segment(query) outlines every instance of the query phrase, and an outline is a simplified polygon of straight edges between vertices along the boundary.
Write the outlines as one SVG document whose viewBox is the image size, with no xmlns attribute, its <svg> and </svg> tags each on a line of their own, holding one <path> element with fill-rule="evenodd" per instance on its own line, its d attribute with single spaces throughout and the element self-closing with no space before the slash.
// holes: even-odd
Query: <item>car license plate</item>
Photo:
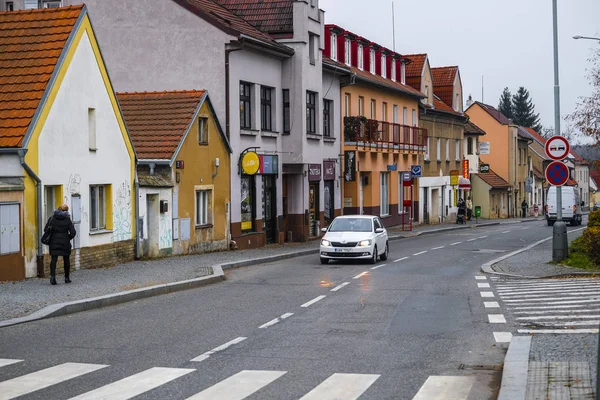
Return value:
<svg viewBox="0 0 600 400">
<path fill-rule="evenodd" d="M 336 248 L 335 247 L 334 252 L 350 252 L 353 250 L 350 248 Z"/>
</svg>

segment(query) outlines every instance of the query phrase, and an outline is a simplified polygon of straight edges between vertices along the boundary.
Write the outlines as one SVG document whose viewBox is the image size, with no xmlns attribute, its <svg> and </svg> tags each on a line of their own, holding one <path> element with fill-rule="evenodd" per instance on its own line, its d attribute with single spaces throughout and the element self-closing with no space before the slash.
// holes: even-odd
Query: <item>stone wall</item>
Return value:
<svg viewBox="0 0 600 400">
<path fill-rule="evenodd" d="M 122 241 L 96 246 L 77 249 L 73 250 L 71 254 L 71 270 L 80 269 L 107 268 L 129 262 L 134 261 L 135 257 L 135 240 Z M 50 264 L 51 258 L 49 254 L 45 254 L 44 259 L 44 268 L 45 276 L 50 276 Z M 64 274 L 62 257 L 59 257 L 57 265 L 57 274 Z"/>
</svg>

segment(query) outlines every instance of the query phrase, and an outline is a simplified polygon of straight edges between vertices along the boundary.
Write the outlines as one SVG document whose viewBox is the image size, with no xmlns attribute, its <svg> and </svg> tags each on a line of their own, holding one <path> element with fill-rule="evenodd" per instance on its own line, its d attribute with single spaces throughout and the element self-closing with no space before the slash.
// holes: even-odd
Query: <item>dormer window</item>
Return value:
<svg viewBox="0 0 600 400">
<path fill-rule="evenodd" d="M 333 33 L 331 33 L 331 47 L 330 45 L 331 50 L 330 55 L 331 59 L 337 61 L 337 34 Z"/>
<path fill-rule="evenodd" d="M 401 63 L 401 82 L 402 84 L 406 84 L 405 73 L 405 64 L 403 63 Z"/>
<path fill-rule="evenodd" d="M 362 44 L 359 44 L 358 47 L 358 53 L 357 57 L 358 61 L 357 63 L 360 70 L 364 70 L 364 57 L 363 48 Z"/>
<path fill-rule="evenodd" d="M 345 61 L 346 65 L 350 66 L 351 64 L 351 43 L 350 39 L 346 38 L 345 41 Z"/>
<path fill-rule="evenodd" d="M 382 54 L 381 59 L 381 75 L 383 78 L 387 78 L 387 70 L 386 59 L 386 55 L 384 54 Z"/>
<path fill-rule="evenodd" d="M 371 74 L 375 74 L 375 51 L 374 49 L 370 49 L 370 72 Z"/>
<path fill-rule="evenodd" d="M 391 77 L 392 81 L 396 82 L 396 60 L 392 58 L 391 69 Z"/>
<path fill-rule="evenodd" d="M 460 98 L 458 92 L 455 97 L 455 111 L 460 112 Z"/>
<path fill-rule="evenodd" d="M 426 99 L 423 99 L 424 102 L 428 104 L 429 104 L 429 86 L 427 85 L 425 85 L 425 90 L 424 92 L 426 96 Z"/>
</svg>

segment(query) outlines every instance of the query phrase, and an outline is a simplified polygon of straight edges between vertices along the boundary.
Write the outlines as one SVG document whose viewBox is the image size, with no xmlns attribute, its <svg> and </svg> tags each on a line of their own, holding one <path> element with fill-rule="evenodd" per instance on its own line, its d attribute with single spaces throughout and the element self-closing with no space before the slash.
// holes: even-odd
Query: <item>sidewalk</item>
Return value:
<svg viewBox="0 0 600 400">
<path fill-rule="evenodd" d="M 593 399 L 590 395 L 590 387 L 595 391 L 596 379 L 596 357 L 598 342 L 598 334 L 540 334 L 536 335 L 514 335 L 505 362 L 500 399 L 518 400 Z M 521 250 L 500 261 L 493 261 L 482 266 L 482 271 L 488 273 L 508 274 L 520 277 L 528 277 L 533 279 L 545 277 L 585 275 L 590 276 L 590 272 L 574 268 L 549 264 L 552 258 L 552 240 L 547 240 Z M 583 230 L 568 234 L 569 243 L 580 236 Z M 520 396 L 512 396 L 516 388 Z M 519 357 L 522 362 L 515 362 Z M 553 234 L 549 230 L 549 237 Z"/>
<path fill-rule="evenodd" d="M 257 249 L 230 251 L 173 257 L 154 260 L 143 260 L 120 265 L 110 268 L 75 270 L 71 275 L 72 283 L 66 286 L 61 276 L 57 277 L 58 286 L 50 286 L 48 279 L 34 278 L 19 282 L 0 283 L 0 327 L 16 323 L 27 322 L 27 320 L 18 320 L 7 324 L 6 320 L 28 316 L 38 312 L 32 319 L 37 319 L 79 311 L 136 299 L 215 282 L 225 279 L 223 270 L 317 253 L 319 241 L 315 240 L 305 243 L 293 243 L 282 246 L 275 245 Z M 400 226 L 388 229 L 390 241 L 427 234 L 507 223 L 519 223 L 520 219 L 504 220 L 479 220 L 478 225 L 471 221 L 464 225 L 449 224 L 420 226 L 415 227 L 412 232 L 402 231 Z M 70 311 L 66 310 L 65 303 L 75 307 Z M 61 305 L 49 309 L 49 305 Z"/>
</svg>

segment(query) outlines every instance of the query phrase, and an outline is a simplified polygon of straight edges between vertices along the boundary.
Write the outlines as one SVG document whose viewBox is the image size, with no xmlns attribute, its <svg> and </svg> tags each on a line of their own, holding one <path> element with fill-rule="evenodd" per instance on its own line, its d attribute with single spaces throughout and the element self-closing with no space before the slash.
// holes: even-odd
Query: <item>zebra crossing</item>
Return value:
<svg viewBox="0 0 600 400">
<path fill-rule="evenodd" d="M 118 400 L 127 400 L 151 391 L 167 384 L 175 384 L 178 378 L 197 372 L 194 368 L 172 368 L 154 367 L 73 397 L 69 400 L 99 400 L 103 399 Z M 28 395 L 61 383 L 96 372 L 109 369 L 110 365 L 68 362 L 5 380 L 0 382 L 0 400 L 8 400 Z M 257 370 L 242 370 L 191 396 L 186 400 L 243 400 L 276 381 L 289 371 Z M 357 400 L 380 378 L 381 374 L 368 374 L 334 373 L 302 396 L 299 400 Z M 433 394 L 440 400 L 466 400 L 470 394 L 473 378 L 461 376 L 429 376 L 412 400 L 431 399 Z M 0 358 L 0 368 L 20 365 L 24 360 Z"/>
<path fill-rule="evenodd" d="M 496 292 L 506 310 L 510 312 L 513 321 L 518 325 L 517 333 L 524 334 L 570 334 L 597 333 L 600 322 L 600 279 L 594 278 L 517 279 L 493 276 L 491 278 Z"/>
</svg>

